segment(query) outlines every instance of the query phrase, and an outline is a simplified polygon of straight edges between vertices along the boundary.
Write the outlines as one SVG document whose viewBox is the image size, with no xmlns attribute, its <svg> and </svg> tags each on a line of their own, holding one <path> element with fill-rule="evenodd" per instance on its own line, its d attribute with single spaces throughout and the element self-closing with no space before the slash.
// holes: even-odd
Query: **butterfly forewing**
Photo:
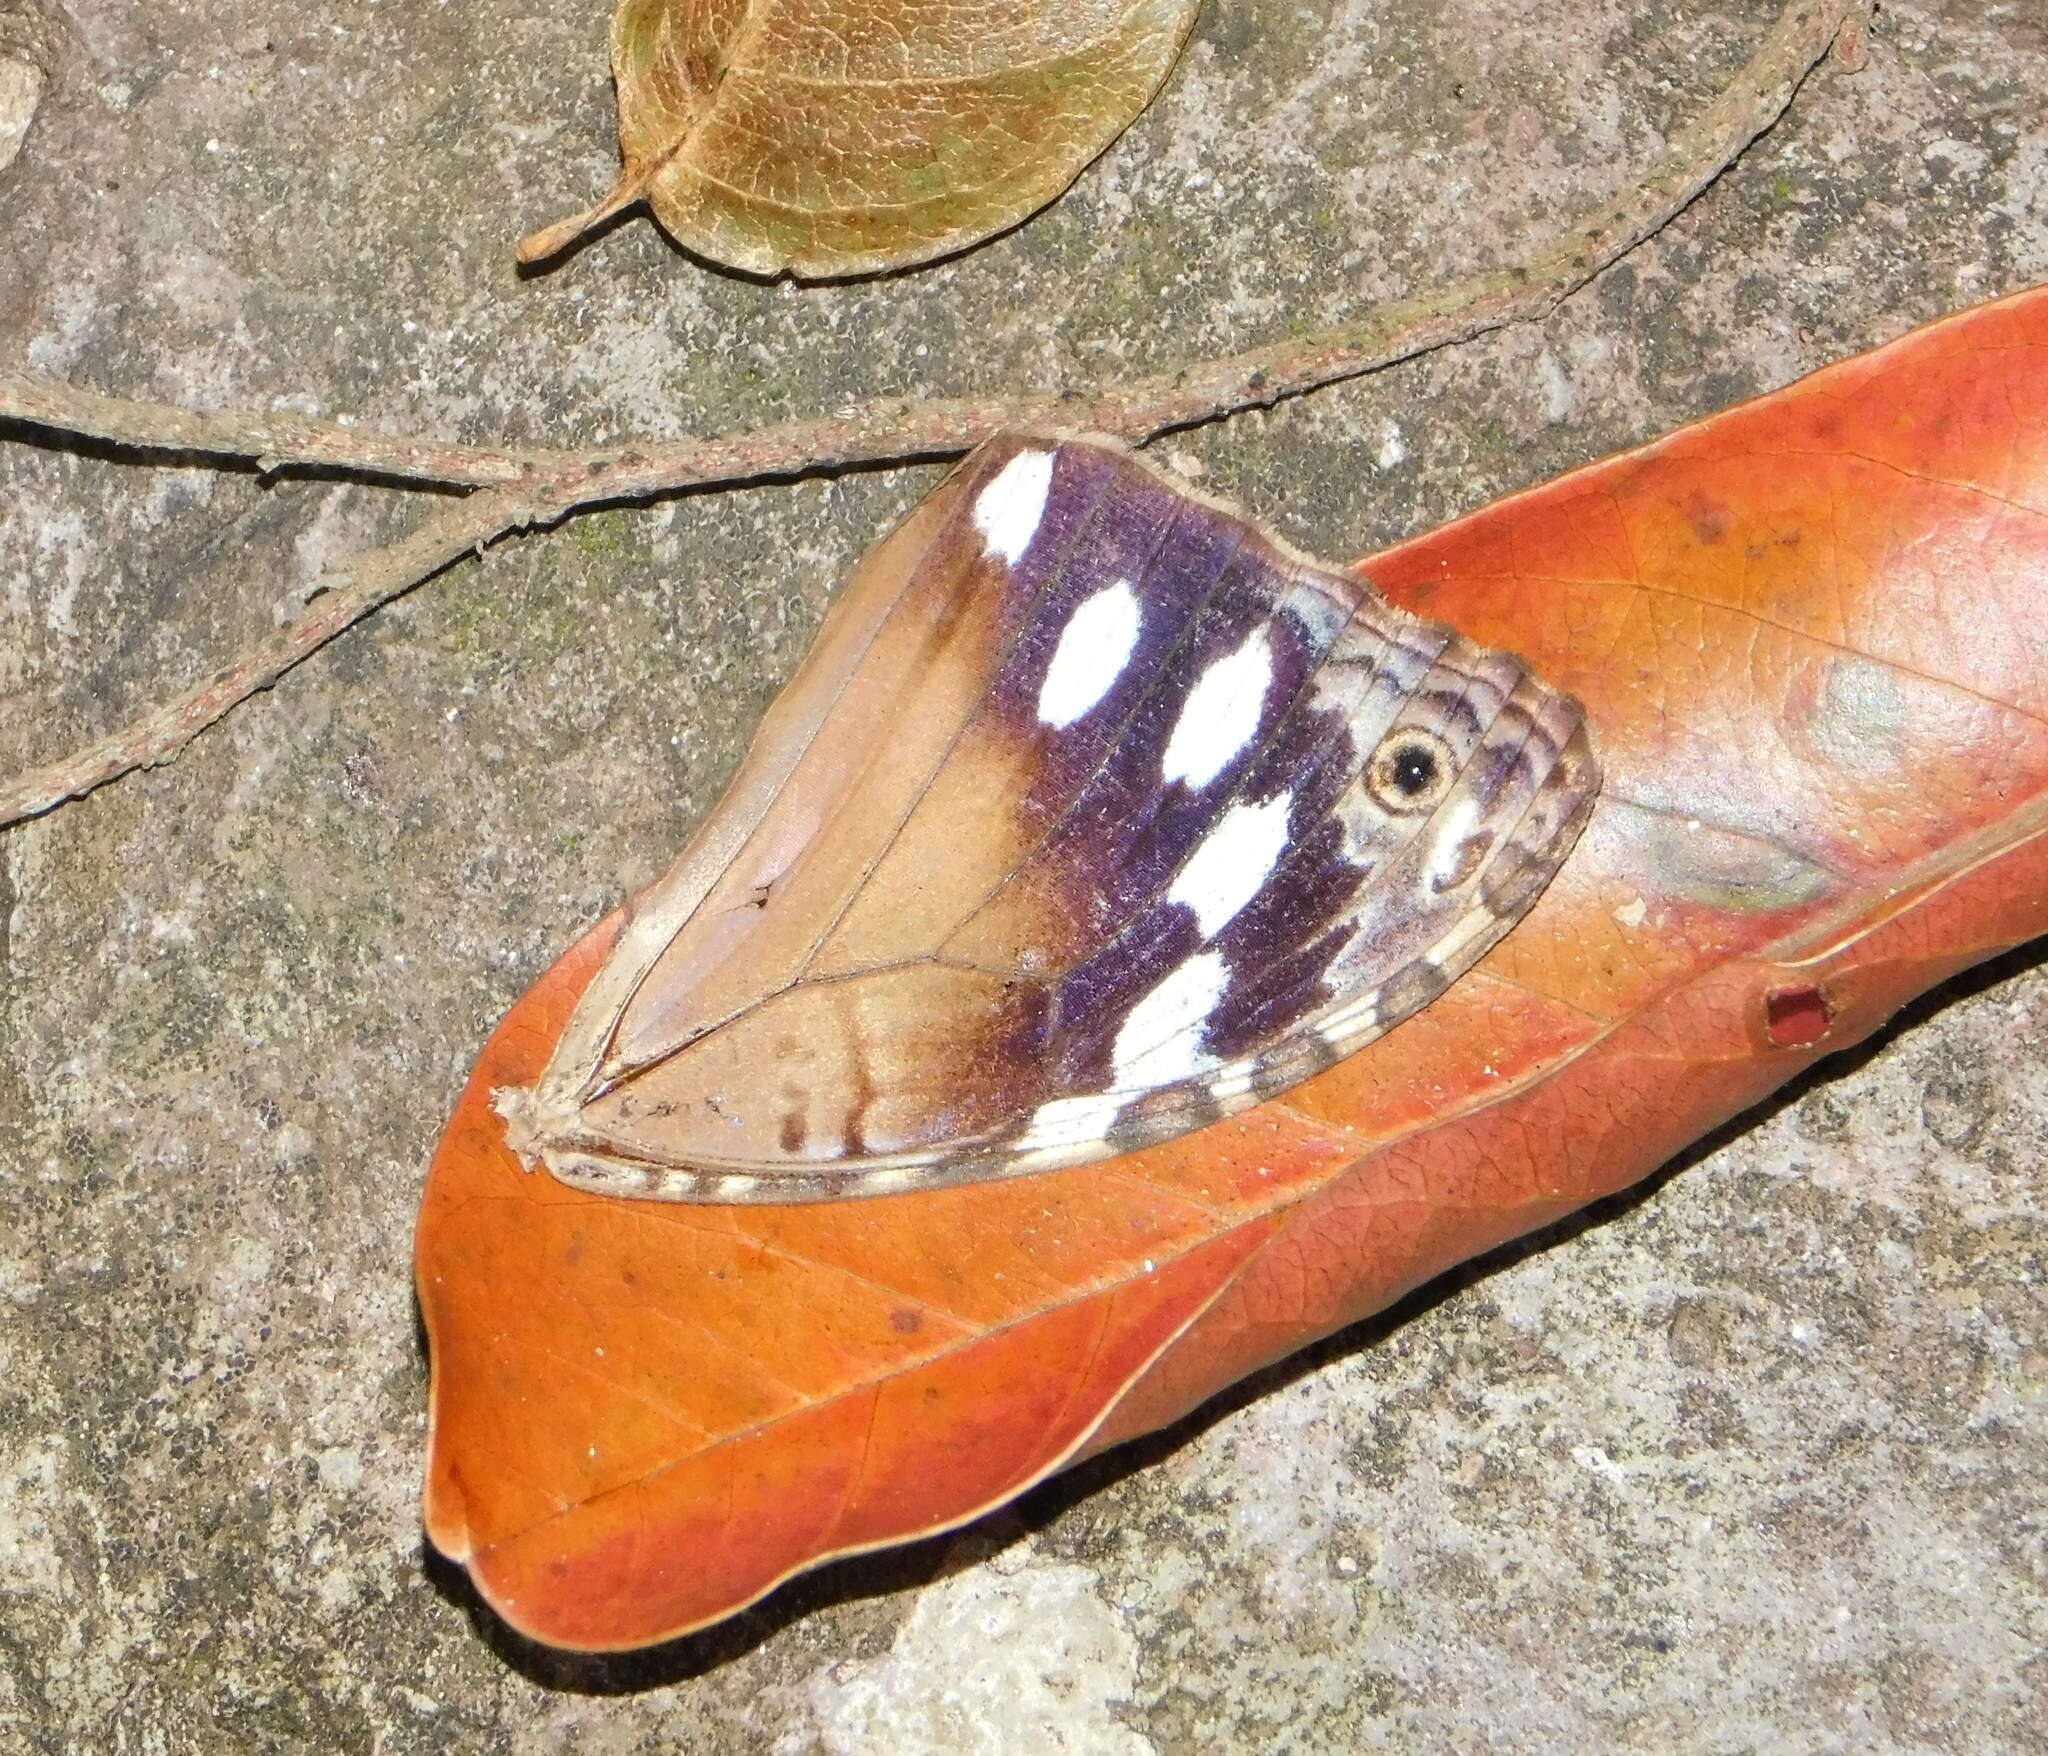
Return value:
<svg viewBox="0 0 2048 1756">
<path fill-rule="evenodd" d="M 567 1182 L 616 1193 L 690 1201 L 792 1201 L 878 1194 L 1082 1164 L 1207 1124 L 1302 1080 L 1426 1006 L 1524 913 L 1571 849 L 1599 785 L 1580 710 L 1518 661 L 1392 609 L 1356 579 L 1302 559 L 1234 513 L 1176 488 L 1108 442 L 1023 435 L 990 442 L 880 544 L 843 595 L 723 802 L 673 871 L 646 894 L 535 1088 L 499 1094 L 514 1148 Z"/>
</svg>

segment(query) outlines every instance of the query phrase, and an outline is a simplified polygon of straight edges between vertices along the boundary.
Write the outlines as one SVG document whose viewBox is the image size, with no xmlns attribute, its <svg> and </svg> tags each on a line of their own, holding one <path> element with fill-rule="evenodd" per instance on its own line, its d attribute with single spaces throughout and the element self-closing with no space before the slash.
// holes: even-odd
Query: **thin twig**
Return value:
<svg viewBox="0 0 2048 1756">
<path fill-rule="evenodd" d="M 215 680 L 85 750 L 35 771 L 0 793 L 0 828 L 84 793 L 126 771 L 165 760 L 207 725 L 356 620 L 460 556 L 519 525 L 553 520 L 593 504 L 871 462 L 958 454 L 1005 427 L 1049 423 L 1142 439 L 1299 394 L 1517 323 L 1535 321 L 1675 217 L 1784 112 L 1802 81 L 1843 30 L 1866 20 L 1871 0 L 1793 0 L 1754 58 L 1628 192 L 1584 218 L 1531 263 L 1374 308 L 1353 321 L 1230 356 L 1083 392 L 1046 392 L 974 399 L 887 398 L 730 437 L 638 444 L 615 450 L 501 450 L 386 437 L 295 416 L 229 411 L 205 415 L 82 392 L 58 382 L 0 375 L 0 419 L 141 448 L 260 461 L 266 469 L 305 463 L 386 479 L 486 488 L 428 519 L 411 536 L 348 565 L 304 619 L 266 641 Z"/>
<path fill-rule="evenodd" d="M 545 515 L 509 488 L 474 493 L 430 515 L 398 541 L 329 568 L 312 588 L 321 594 L 298 620 L 265 638 L 229 667 L 111 735 L 58 761 L 30 771 L 0 791 L 0 828 L 48 810 L 135 769 L 167 761 L 207 727 L 376 608 L 512 528 L 537 522 Z"/>
</svg>

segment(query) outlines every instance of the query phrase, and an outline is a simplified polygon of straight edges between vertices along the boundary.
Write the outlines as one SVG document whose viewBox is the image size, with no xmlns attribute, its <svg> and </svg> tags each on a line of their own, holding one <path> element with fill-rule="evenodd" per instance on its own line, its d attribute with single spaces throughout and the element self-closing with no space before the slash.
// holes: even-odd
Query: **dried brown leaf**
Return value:
<svg viewBox="0 0 2048 1756">
<path fill-rule="evenodd" d="M 519 257 L 530 262 L 555 254 L 604 218 L 644 199 L 665 229 L 690 251 L 752 273 L 828 277 L 900 268 L 957 250 L 1021 220 L 1056 197 L 1147 105 L 1170 70 L 1195 16 L 1199 0 L 620 0 L 611 35 L 624 171 L 605 200 L 520 242 Z"/>
</svg>

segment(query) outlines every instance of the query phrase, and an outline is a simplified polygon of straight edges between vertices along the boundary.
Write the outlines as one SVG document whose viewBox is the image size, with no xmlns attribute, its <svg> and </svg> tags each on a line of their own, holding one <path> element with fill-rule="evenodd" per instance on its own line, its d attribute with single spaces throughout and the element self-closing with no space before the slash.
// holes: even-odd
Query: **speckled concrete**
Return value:
<svg viewBox="0 0 2048 1756">
<path fill-rule="evenodd" d="M 955 1539 L 832 1568 L 712 1635 L 636 1661 L 568 1662 L 510 1640 L 419 1547 L 423 1364 L 407 1283 L 410 1219 L 435 1132 L 486 1029 L 577 928 L 665 862 L 867 537 L 932 479 L 914 469 L 603 513 L 458 569 L 356 631 L 168 766 L 0 839 L 0 1748 L 72 1752 L 848 1752 L 2013 1751 L 2042 1748 L 2047 1440 L 2041 1201 L 2048 977 L 2031 957 L 1994 969 L 1652 1187 L 1296 1361 L 1179 1434 L 1100 1463 Z M 1054 212 L 974 254 L 913 277 L 806 291 L 714 275 L 630 223 L 537 280 L 512 273 L 510 240 L 604 187 L 612 166 L 602 0 L 40 0 L 66 26 L 63 58 L 0 191 L 0 358 L 125 393 L 342 412 L 401 431 L 566 441 L 732 427 L 873 392 L 1059 383 L 1250 340 L 1518 254 L 1633 171 L 1763 33 L 1769 0 L 1216 0 L 1164 101 Z M 1546 323 L 1173 442 L 1231 492 L 1325 554 L 1356 552 L 2048 272 L 2048 21 L 2033 0 L 1896 0 L 1861 76 L 1822 72 L 1785 122 L 1669 231 Z M 407 509 L 379 491 L 0 445 L 0 770 L 67 747 L 219 662 L 280 616 L 322 560 L 396 530 Z"/>
</svg>

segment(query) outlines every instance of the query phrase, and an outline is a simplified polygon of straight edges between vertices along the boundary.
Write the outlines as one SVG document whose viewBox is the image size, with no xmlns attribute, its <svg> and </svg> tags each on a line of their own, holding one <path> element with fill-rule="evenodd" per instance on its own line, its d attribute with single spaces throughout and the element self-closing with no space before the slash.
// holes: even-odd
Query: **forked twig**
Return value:
<svg viewBox="0 0 2048 1756">
<path fill-rule="evenodd" d="M 321 594 L 295 622 L 270 634 L 217 674 L 59 762 L 35 769 L 0 791 L 0 828 L 50 809 L 133 770 L 163 763 L 235 706 L 272 685 L 287 670 L 373 610 L 509 530 L 538 521 L 539 514 L 513 489 L 490 489 L 467 496 L 435 512 L 397 541 L 325 570 L 313 588 Z"/>
<path fill-rule="evenodd" d="M 45 811 L 135 768 L 164 762 L 210 724 L 375 608 L 501 534 L 597 504 L 872 462 L 955 455 L 1005 427 L 1049 421 L 1139 440 L 1280 400 L 1517 323 L 1540 320 L 1577 289 L 1668 223 L 1783 114 L 1800 84 L 1843 31 L 1861 32 L 1871 0 L 1792 0 L 1753 59 L 1703 113 L 1677 134 L 1641 182 L 1581 220 L 1531 263 L 1374 308 L 1355 320 L 1260 348 L 1091 390 L 952 399 L 886 398 L 737 435 L 598 450 L 498 449 L 389 438 L 303 417 L 232 411 L 204 414 L 88 393 L 58 382 L 0 374 L 0 420 L 137 448 L 257 461 L 266 469 L 307 464 L 376 478 L 481 489 L 429 516 L 410 535 L 329 571 L 310 610 L 215 677 L 110 736 L 0 788 L 0 828 Z"/>
</svg>

